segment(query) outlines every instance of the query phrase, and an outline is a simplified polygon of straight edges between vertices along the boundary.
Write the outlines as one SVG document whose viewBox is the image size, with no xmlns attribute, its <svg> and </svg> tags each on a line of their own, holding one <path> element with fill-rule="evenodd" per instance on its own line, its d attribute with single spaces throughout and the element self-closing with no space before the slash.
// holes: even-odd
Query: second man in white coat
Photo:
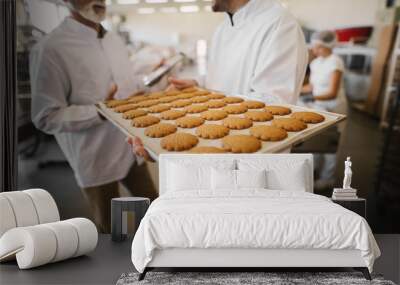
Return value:
<svg viewBox="0 0 400 285">
<path fill-rule="evenodd" d="M 308 62 L 308 51 L 303 33 L 300 26 L 294 17 L 276 0 L 213 0 L 212 8 L 214 12 L 226 12 L 226 17 L 214 34 L 210 48 L 205 88 L 222 92 L 231 95 L 245 95 L 268 104 L 277 104 L 281 103 L 296 104 L 301 90 Z M 191 79 L 184 79 L 170 78 L 171 88 L 182 89 L 198 85 L 198 81 Z M 133 146 L 133 152 L 139 155 L 145 153 L 143 145 L 129 141 Z"/>
<path fill-rule="evenodd" d="M 246 95 L 258 100 L 268 103 L 296 103 L 302 86 L 307 64 L 308 52 L 302 30 L 295 18 L 276 0 L 213 0 L 213 8 L 214 12 L 226 12 L 226 18 L 217 29 L 212 40 L 208 62 L 208 69 L 205 87 L 233 95 L 237 94 Z M 186 80 L 170 78 L 170 82 L 178 89 L 189 87 L 198 84 L 193 80 Z"/>
</svg>

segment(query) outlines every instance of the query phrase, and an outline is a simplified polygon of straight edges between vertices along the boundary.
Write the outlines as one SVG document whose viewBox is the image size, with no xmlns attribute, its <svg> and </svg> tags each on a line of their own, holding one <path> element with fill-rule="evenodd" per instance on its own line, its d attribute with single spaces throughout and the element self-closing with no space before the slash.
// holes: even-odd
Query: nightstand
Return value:
<svg viewBox="0 0 400 285">
<path fill-rule="evenodd" d="M 124 241 L 127 236 L 127 219 L 126 212 L 133 212 L 135 215 L 135 222 L 136 224 L 135 233 L 150 204 L 150 199 L 146 198 L 138 197 L 122 197 L 120 198 L 113 198 L 111 202 L 111 234 L 112 240 L 117 242 Z"/>
<path fill-rule="evenodd" d="M 358 199 L 344 200 L 340 200 L 332 199 L 333 202 L 340 205 L 345 208 L 354 212 L 366 219 L 366 203 L 367 203 L 366 199 L 360 198 L 356 198 Z"/>
</svg>

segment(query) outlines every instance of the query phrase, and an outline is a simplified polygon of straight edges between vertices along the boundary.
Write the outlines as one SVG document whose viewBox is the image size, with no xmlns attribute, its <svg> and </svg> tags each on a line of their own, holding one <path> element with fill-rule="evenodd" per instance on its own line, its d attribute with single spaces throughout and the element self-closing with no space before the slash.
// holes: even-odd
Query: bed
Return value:
<svg viewBox="0 0 400 285">
<path fill-rule="evenodd" d="M 313 157 L 308 154 L 277 154 L 233 155 L 229 154 L 209 155 L 175 154 L 160 155 L 159 165 L 160 185 L 160 197 L 153 202 L 137 230 L 132 245 L 132 262 L 140 274 L 139 279 L 143 279 L 148 271 L 155 268 L 213 267 L 234 268 L 309 267 L 351 267 L 362 271 L 365 277 L 369 280 L 375 259 L 379 257 L 380 252 L 367 221 L 360 216 L 334 203 L 328 198 L 313 194 Z"/>
</svg>

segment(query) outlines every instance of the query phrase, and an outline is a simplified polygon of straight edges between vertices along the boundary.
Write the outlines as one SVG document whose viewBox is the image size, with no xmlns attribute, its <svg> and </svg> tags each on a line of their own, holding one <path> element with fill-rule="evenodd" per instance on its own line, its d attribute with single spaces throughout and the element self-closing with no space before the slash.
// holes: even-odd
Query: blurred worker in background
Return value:
<svg viewBox="0 0 400 285">
<path fill-rule="evenodd" d="M 108 98 L 125 98 L 144 89 L 141 78 L 135 77 L 125 45 L 120 38 L 104 29 L 101 24 L 106 15 L 106 0 L 64 0 L 70 9 L 71 15 L 35 47 L 31 55 L 32 109 L 32 120 L 37 128 L 49 134 L 54 135 L 74 172 L 76 179 L 91 207 L 94 220 L 100 232 L 110 232 L 110 199 L 119 196 L 119 180 L 134 194 L 154 199 L 157 195 L 154 185 L 138 185 L 145 182 L 134 181 L 133 171 L 145 171 L 145 168 L 132 167 L 136 159 L 121 132 L 97 112 L 95 104 Z M 144 178 L 146 174 L 142 173 L 136 176 Z"/>
<path fill-rule="evenodd" d="M 312 50 L 316 58 L 310 63 L 310 70 L 311 70 L 309 83 L 303 86 L 302 91 L 302 100 L 307 107 L 344 114 L 347 114 L 347 102 L 343 82 L 343 78 L 345 69 L 343 60 L 332 52 L 336 44 L 336 34 L 332 31 L 321 31 L 313 34 L 312 39 Z M 333 188 L 335 180 L 334 177 L 336 166 L 336 154 L 325 154 L 321 155 L 315 155 L 316 165 L 319 170 L 319 178 L 315 184 L 315 189 Z M 342 132 L 343 125 L 338 129 Z"/>
</svg>

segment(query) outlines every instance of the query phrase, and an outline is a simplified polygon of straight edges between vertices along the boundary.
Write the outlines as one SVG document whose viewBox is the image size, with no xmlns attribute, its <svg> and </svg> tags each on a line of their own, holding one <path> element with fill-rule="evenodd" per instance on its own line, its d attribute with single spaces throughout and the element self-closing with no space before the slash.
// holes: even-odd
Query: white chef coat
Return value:
<svg viewBox="0 0 400 285">
<path fill-rule="evenodd" d="M 78 183 L 82 187 L 93 187 L 122 179 L 126 176 L 135 159 L 129 146 L 125 141 L 125 136 L 109 122 L 101 119 L 96 110 L 94 104 L 105 99 L 112 84 L 116 83 L 119 88 L 115 98 L 124 98 L 143 88 L 142 81 L 133 77 L 133 69 L 129 60 L 127 51 L 122 41 L 114 34 L 107 32 L 103 38 L 99 39 L 96 31 L 69 17 L 34 48 L 31 54 L 32 110 L 32 120 L 37 128 L 47 133 L 54 135 L 73 170 Z"/>
<path fill-rule="evenodd" d="M 208 72 L 206 80 L 206 87 L 224 92 L 228 94 L 246 95 L 268 103 L 296 103 L 302 86 L 307 65 L 308 53 L 303 33 L 295 18 L 276 0 L 251 0 L 233 15 L 232 22 L 228 15 L 221 25 L 216 29 L 210 48 L 210 54 L 208 62 Z"/>
<path fill-rule="evenodd" d="M 310 65 L 311 74 L 310 77 L 310 82 L 313 87 L 313 95 L 316 96 L 326 95 L 330 90 L 331 79 L 334 72 L 336 71 L 340 71 L 343 73 L 345 69 L 343 60 L 336 54 L 332 54 L 326 58 L 322 57 L 319 57 L 313 60 Z M 314 102 L 313 104 L 315 108 L 324 109 L 324 110 L 342 113 L 346 113 L 347 109 L 347 104 L 342 75 L 342 81 L 341 81 L 337 97 L 331 100 L 319 100 Z"/>
</svg>

